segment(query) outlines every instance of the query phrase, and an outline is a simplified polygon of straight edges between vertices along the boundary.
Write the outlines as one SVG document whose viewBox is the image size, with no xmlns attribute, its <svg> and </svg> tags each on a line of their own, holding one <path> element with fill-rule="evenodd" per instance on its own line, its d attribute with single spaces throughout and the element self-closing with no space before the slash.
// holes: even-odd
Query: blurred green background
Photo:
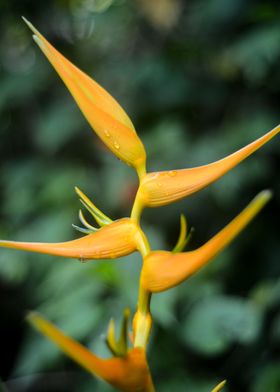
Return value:
<svg viewBox="0 0 280 392">
<path fill-rule="evenodd" d="M 126 109 L 147 149 L 149 170 L 184 168 L 208 163 L 223 157 L 262 135 L 280 122 L 280 6 L 278 1 L 236 0 L 185 1 L 181 0 L 54 0 L 43 2 L 32 0 L 1 0 L 0 5 L 0 113 L 1 117 L 0 136 L 0 238 L 30 241 L 61 241 L 78 237 L 70 223 L 77 223 L 79 203 L 73 189 L 76 184 L 112 219 L 129 215 L 137 184 L 135 172 L 112 156 L 92 132 L 63 84 L 32 40 L 30 32 L 19 17 L 24 14 L 64 54 L 103 85 Z M 152 306 L 155 321 L 149 351 L 151 369 L 159 392 L 208 392 L 220 379 L 229 379 L 225 391 L 280 392 L 280 269 L 279 220 L 280 190 L 279 182 L 280 150 L 279 136 L 220 180 L 203 191 L 173 205 L 159 209 L 145 210 L 142 222 L 154 249 L 170 249 L 178 237 L 180 212 L 186 213 L 189 224 L 196 229 L 189 248 L 198 247 L 224 226 L 262 189 L 272 188 L 275 198 L 232 245 L 203 270 L 179 287 L 153 297 Z M 71 260 L 0 249 L 0 376 L 8 392 L 43 391 L 113 391 L 110 387 L 94 379 L 59 352 L 51 343 L 31 329 L 23 319 L 28 309 L 38 310 L 66 332 L 101 355 L 108 356 L 104 340 L 109 319 L 113 316 L 119 321 L 124 307 L 135 308 L 141 259 L 137 254 L 118 261 L 91 262 L 84 264 Z"/>
</svg>

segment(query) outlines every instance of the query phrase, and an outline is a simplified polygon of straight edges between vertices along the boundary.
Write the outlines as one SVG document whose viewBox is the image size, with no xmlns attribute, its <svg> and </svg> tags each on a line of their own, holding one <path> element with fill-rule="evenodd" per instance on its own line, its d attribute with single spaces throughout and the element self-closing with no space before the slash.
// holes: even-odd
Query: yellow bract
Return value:
<svg viewBox="0 0 280 392">
<path fill-rule="evenodd" d="M 225 248 L 242 230 L 249 223 L 271 198 L 271 192 L 267 191 L 263 191 L 231 222 L 221 231 L 205 244 L 196 250 L 182 253 L 173 253 L 165 251 L 153 251 L 144 259 L 144 263 L 141 275 L 141 285 L 147 290 L 151 292 L 160 292 L 172 288 L 185 280 L 210 261 L 215 256 Z"/>
<path fill-rule="evenodd" d="M 84 115 L 97 134 L 112 152 L 119 158 L 136 169 L 140 178 L 145 172 L 145 167 L 146 155 L 144 147 L 136 132 L 132 123 L 128 116 L 122 108 L 112 96 L 96 82 L 74 65 L 55 49 L 39 32 L 31 23 L 24 18 L 24 20 L 35 35 L 33 37 L 35 41 L 53 66 L 67 87 Z"/>
</svg>

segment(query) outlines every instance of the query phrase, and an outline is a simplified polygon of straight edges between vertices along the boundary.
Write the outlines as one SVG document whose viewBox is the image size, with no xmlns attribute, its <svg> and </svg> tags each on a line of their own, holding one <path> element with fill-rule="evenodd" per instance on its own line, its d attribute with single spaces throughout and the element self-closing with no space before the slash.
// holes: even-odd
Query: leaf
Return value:
<svg viewBox="0 0 280 392">
<path fill-rule="evenodd" d="M 226 350 L 234 341 L 243 344 L 250 344 L 259 336 L 263 315 L 260 309 L 250 302 L 237 297 L 227 297 L 221 295 L 203 299 L 194 306 L 188 315 L 184 325 L 183 338 L 187 344 L 197 351 L 205 355 L 215 355 L 220 354 Z"/>
</svg>

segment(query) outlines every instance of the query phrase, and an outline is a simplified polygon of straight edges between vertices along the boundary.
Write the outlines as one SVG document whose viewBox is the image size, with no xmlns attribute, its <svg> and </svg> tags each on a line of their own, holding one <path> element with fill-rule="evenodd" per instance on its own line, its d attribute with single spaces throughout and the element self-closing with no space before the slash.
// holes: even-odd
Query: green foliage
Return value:
<svg viewBox="0 0 280 392">
<path fill-rule="evenodd" d="M 246 345 L 252 343 L 258 338 L 262 321 L 262 314 L 258 308 L 248 301 L 237 298 L 226 296 L 211 296 L 210 298 L 206 298 L 193 307 L 185 321 L 183 336 L 187 344 L 191 346 L 195 350 L 205 355 L 216 355 L 220 354 L 229 348 L 232 343 L 238 343 Z"/>
</svg>

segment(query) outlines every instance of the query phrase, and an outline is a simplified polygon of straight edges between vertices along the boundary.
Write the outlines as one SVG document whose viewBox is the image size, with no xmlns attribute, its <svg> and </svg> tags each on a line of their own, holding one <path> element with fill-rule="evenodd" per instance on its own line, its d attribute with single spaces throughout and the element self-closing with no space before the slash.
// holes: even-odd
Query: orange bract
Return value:
<svg viewBox="0 0 280 392">
<path fill-rule="evenodd" d="M 141 276 L 141 283 L 144 288 L 151 292 L 160 292 L 173 287 L 179 284 L 205 265 L 228 245 L 256 215 L 261 210 L 271 197 L 270 191 L 263 191 L 231 222 L 221 231 L 205 244 L 196 250 L 192 251 L 174 254 L 166 251 L 153 251 L 145 258 Z"/>
<path fill-rule="evenodd" d="M 58 256 L 73 258 L 77 258 L 82 260 L 99 259 L 115 258 L 124 256 L 130 254 L 138 248 L 138 235 L 137 237 L 138 227 L 128 218 L 124 218 L 103 227 L 94 233 L 72 241 L 57 243 L 37 243 L 27 242 L 5 241 L 0 241 L 0 247 L 10 248 Z"/>
<path fill-rule="evenodd" d="M 129 351 L 126 357 L 115 357 L 108 359 L 103 359 L 97 356 L 80 344 L 62 333 L 59 329 L 36 313 L 31 312 L 28 317 L 29 322 L 43 334 L 53 341 L 60 349 L 92 374 L 99 377 L 124 392 L 154 392 L 154 388 L 146 359 L 145 351 L 141 348 L 135 348 Z"/>
<path fill-rule="evenodd" d="M 34 33 L 34 39 L 35 41 L 51 63 L 69 90 L 84 115 L 97 134 L 112 152 L 118 157 L 126 163 L 134 167 L 140 176 L 145 172 L 146 153 L 143 145 L 137 134 L 131 121 L 123 109 L 109 93 L 87 75 L 76 67 L 53 47 L 38 31 L 31 23 L 24 19 L 27 24 Z"/>
<path fill-rule="evenodd" d="M 169 204 L 185 197 L 200 190 L 218 179 L 263 145 L 280 132 L 280 126 L 277 127 L 255 141 L 234 153 L 220 160 L 210 164 L 198 167 L 185 169 L 148 173 L 142 180 L 139 188 L 137 197 L 141 206 L 157 207 Z"/>
</svg>

